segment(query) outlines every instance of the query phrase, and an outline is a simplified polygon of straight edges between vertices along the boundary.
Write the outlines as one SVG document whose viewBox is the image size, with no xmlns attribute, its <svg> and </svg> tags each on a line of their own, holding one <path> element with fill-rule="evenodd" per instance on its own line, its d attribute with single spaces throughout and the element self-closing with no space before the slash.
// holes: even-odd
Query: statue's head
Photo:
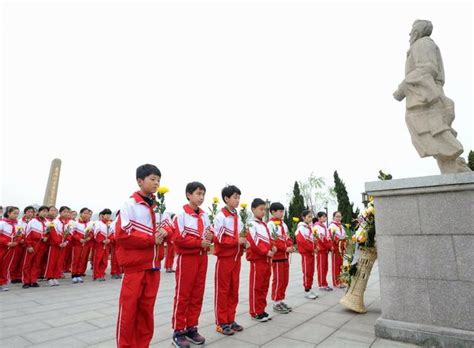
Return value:
<svg viewBox="0 0 474 348">
<path fill-rule="evenodd" d="M 410 44 L 412 44 L 417 40 L 423 37 L 431 35 L 433 28 L 431 21 L 425 20 L 416 20 L 413 24 L 412 29 L 410 33 Z"/>
</svg>

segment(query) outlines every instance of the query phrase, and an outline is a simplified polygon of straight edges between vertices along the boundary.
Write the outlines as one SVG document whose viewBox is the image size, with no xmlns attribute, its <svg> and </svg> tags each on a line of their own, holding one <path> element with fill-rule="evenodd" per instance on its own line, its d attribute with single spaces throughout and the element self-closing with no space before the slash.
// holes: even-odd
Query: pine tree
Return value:
<svg viewBox="0 0 474 348">
<path fill-rule="evenodd" d="M 334 190 L 335 190 L 338 203 L 338 211 L 340 211 L 343 217 L 342 223 L 347 224 L 353 224 L 353 220 L 356 219 L 359 213 L 358 208 L 354 213 L 353 207 L 353 203 L 350 203 L 347 191 L 344 182 L 340 178 L 336 170 L 334 173 L 334 179 L 335 185 Z"/>
<path fill-rule="evenodd" d="M 306 209 L 304 201 L 304 197 L 302 195 L 299 187 L 298 182 L 295 181 L 292 198 L 289 204 L 289 207 L 287 213 L 286 212 L 284 220 L 288 227 L 290 231 L 291 238 L 294 240 L 294 233 L 293 233 L 296 229 L 296 225 L 297 223 L 293 221 L 293 218 L 296 217 L 300 218 L 302 211 Z"/>
<path fill-rule="evenodd" d="M 468 156 L 468 165 L 471 170 L 474 171 L 474 151 L 471 150 Z"/>
</svg>

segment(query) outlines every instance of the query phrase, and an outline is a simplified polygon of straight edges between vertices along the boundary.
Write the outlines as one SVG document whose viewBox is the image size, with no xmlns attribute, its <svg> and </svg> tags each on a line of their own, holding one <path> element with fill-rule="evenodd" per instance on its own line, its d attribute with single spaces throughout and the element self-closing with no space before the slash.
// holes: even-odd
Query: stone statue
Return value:
<svg viewBox="0 0 474 348">
<path fill-rule="evenodd" d="M 470 171 L 465 161 L 460 156 L 463 152 L 463 145 L 456 139 L 457 133 L 451 126 L 455 117 L 454 102 L 445 95 L 443 89 L 445 78 L 443 64 L 439 48 L 430 37 L 433 29 L 432 23 L 427 20 L 415 20 L 410 35 L 410 47 L 408 51 L 405 69 L 405 78 L 393 95 L 396 100 L 401 101 L 406 97 L 406 122 L 411 136 L 412 142 L 421 158 L 431 156 L 435 158 L 442 174 L 456 173 Z"/>
</svg>

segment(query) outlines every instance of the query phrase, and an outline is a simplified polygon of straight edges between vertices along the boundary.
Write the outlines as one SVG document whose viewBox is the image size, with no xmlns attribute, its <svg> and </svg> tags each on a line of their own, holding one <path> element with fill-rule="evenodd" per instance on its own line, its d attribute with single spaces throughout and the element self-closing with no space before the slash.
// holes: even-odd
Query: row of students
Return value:
<svg viewBox="0 0 474 348">
<path fill-rule="evenodd" d="M 287 227 L 282 220 L 285 208 L 279 203 L 273 203 L 270 209 L 272 216 L 268 224 L 263 221 L 265 213 L 265 201 L 258 198 L 253 200 L 251 207 L 253 217 L 248 226 L 244 226 L 237 211 L 241 193 L 236 186 L 227 186 L 222 191 L 222 198 L 226 206 L 220 210 L 211 225 L 208 215 L 200 207 L 204 201 L 206 189 L 202 183 L 192 182 L 186 186 L 185 194 L 188 201 L 173 219 L 165 219 L 160 222 L 156 221 L 154 194 L 160 185 L 161 173 L 154 165 L 146 164 L 137 168 L 136 177 L 139 188 L 122 207 L 115 227 L 118 261 L 124 272 L 120 295 L 116 337 L 118 347 L 147 347 L 152 339 L 154 328 L 153 312 L 160 280 L 160 264 L 164 256 L 164 244 L 173 244 L 177 255 L 176 279 L 171 324 L 173 329 L 172 344 L 179 348 L 187 348 L 192 343 L 200 345 L 205 343 L 205 339 L 198 331 L 199 318 L 202 308 L 208 264 L 208 249 L 214 243 L 216 259 L 214 283 L 214 303 L 216 331 L 225 335 L 233 335 L 245 329 L 235 321 L 240 277 L 241 259 L 245 250 L 246 258 L 250 263 L 249 286 L 249 313 L 252 319 L 262 322 L 270 320 L 270 315 L 265 311 L 272 272 L 273 278 L 271 287 L 274 312 L 289 313 L 292 309 L 284 302 L 289 276 L 289 254 L 295 250 L 289 235 Z M 302 223 L 298 224 L 297 239 L 298 248 L 303 257 L 303 271 L 305 292 L 311 291 L 315 257 L 318 252 L 318 246 L 313 234 L 311 213 L 304 212 Z M 324 226 L 324 219 L 320 219 L 320 225 Z"/>
<path fill-rule="evenodd" d="M 79 219 L 75 221 L 70 219 L 70 209 L 65 206 L 61 207 L 58 216 L 56 208 L 43 206 L 39 208 L 35 216 L 33 217 L 34 208 L 30 207 L 25 208 L 23 218 L 17 222 L 19 211 L 17 207 L 10 206 L 5 209 L 4 217 L 0 222 L 0 288 L 3 292 L 8 290 L 8 283 L 23 283 L 23 288 L 39 287 L 38 279 L 47 279 L 50 286 L 58 286 L 60 278 L 64 277 L 64 273 L 71 272 L 72 283 L 82 283 L 89 259 L 94 266 L 93 271 L 93 280 L 105 281 L 105 271 L 108 265 L 109 255 L 111 255 L 111 272 L 112 278 L 120 279 L 122 273 L 117 261 L 113 230 L 114 226 L 110 219 L 112 212 L 108 209 L 104 209 L 99 215 L 101 220 L 94 222 L 90 221 L 92 211 L 87 208 L 81 209 Z"/>
</svg>

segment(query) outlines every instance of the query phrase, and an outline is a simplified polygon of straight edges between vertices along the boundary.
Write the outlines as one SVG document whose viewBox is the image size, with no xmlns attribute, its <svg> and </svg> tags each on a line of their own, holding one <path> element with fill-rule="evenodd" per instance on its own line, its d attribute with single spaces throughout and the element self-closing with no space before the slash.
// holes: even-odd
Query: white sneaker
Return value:
<svg viewBox="0 0 474 348">
<path fill-rule="evenodd" d="M 73 277 L 75 278 L 72 278 L 72 283 L 78 283 L 79 281 L 77 277 Z"/>
<path fill-rule="evenodd" d="M 81 277 L 77 277 L 77 281 L 80 283 L 83 283 L 84 281 Z"/>
<path fill-rule="evenodd" d="M 57 279 L 53 279 L 54 283 L 55 286 L 59 286 L 60 285 L 58 280 Z"/>
<path fill-rule="evenodd" d="M 0 286 L 0 291 L 9 291 L 9 289 L 7 285 L 3 285 L 5 286 Z"/>
<path fill-rule="evenodd" d="M 54 279 L 50 279 L 49 278 L 48 283 L 50 286 L 55 286 L 56 285 Z"/>
<path fill-rule="evenodd" d="M 312 292 L 314 291 L 308 291 L 310 292 L 305 292 L 305 298 L 310 299 L 312 300 L 317 298 L 318 297 L 317 295 Z"/>
</svg>

